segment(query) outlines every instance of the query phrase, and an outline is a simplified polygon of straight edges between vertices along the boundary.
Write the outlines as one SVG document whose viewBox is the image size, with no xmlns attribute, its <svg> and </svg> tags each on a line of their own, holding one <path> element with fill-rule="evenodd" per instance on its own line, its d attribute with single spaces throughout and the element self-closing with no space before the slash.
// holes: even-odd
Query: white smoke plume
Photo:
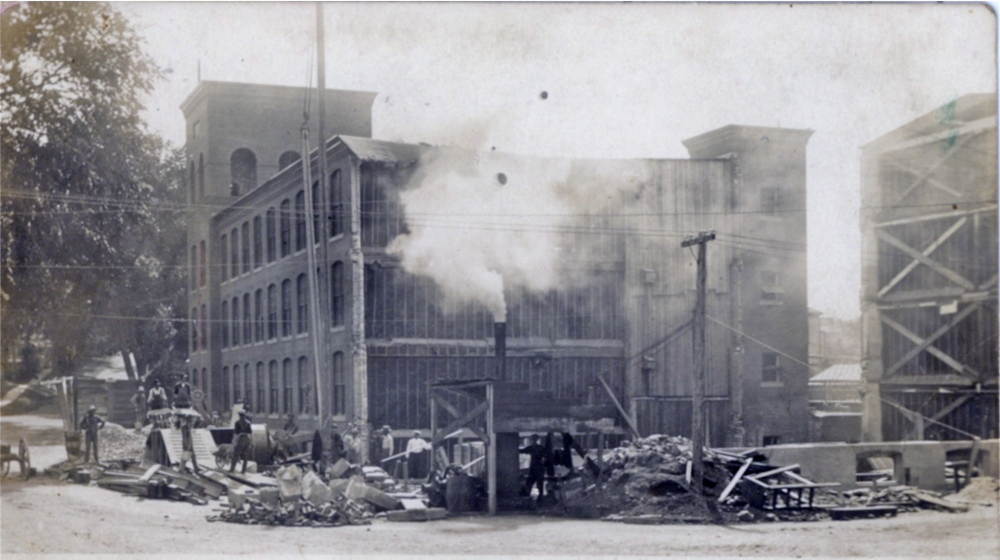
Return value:
<svg viewBox="0 0 1000 560">
<path fill-rule="evenodd" d="M 584 213 L 598 211 L 619 197 L 624 186 L 637 187 L 642 181 L 642 166 L 633 161 L 621 166 L 589 165 L 563 160 L 536 159 L 495 153 L 436 149 L 427 153 L 401 196 L 409 234 L 397 237 L 390 245 L 389 252 L 400 257 L 403 266 L 408 272 L 432 278 L 448 298 L 458 302 L 473 301 L 486 305 L 499 323 L 506 320 L 505 286 L 521 286 L 535 293 L 571 282 L 560 265 L 569 254 L 581 248 L 566 245 L 567 232 L 580 227 L 578 217 Z"/>
</svg>

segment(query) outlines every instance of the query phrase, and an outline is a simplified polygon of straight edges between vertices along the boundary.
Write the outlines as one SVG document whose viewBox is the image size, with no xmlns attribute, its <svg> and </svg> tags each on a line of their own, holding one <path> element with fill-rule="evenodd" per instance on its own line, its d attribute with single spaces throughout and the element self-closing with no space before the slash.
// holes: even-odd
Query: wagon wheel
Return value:
<svg viewBox="0 0 1000 560">
<path fill-rule="evenodd" d="M 2 468 L 2 472 L 0 474 L 2 477 L 6 477 L 9 473 L 10 469 L 10 460 L 7 456 L 0 461 L 0 468 Z"/>
<path fill-rule="evenodd" d="M 221 470 L 229 467 L 230 463 L 225 457 L 219 455 L 215 455 L 215 463 L 217 468 Z"/>
<path fill-rule="evenodd" d="M 24 439 L 20 438 L 18 446 L 18 455 L 21 474 L 22 479 L 28 479 L 30 475 L 30 452 Z M 9 463 L 7 467 L 9 470 Z"/>
</svg>

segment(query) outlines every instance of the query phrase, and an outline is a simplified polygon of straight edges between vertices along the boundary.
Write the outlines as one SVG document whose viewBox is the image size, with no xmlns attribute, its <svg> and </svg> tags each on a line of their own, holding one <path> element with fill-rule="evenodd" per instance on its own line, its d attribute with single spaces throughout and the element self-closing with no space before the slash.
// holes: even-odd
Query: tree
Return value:
<svg viewBox="0 0 1000 560">
<path fill-rule="evenodd" d="M 143 95 L 149 94 L 160 71 L 142 50 L 142 41 L 122 15 L 105 3 L 23 3 L 0 16 L 0 151 L 0 180 L 4 186 L 0 216 L 0 248 L 3 258 L 0 292 L 4 361 L 15 348 L 31 345 L 40 335 L 51 347 L 51 365 L 58 374 L 71 373 L 83 357 L 111 348 L 142 355 L 147 336 L 167 337 L 166 347 L 185 327 L 171 321 L 183 296 L 183 281 L 178 282 L 178 254 L 183 250 L 181 169 L 180 157 L 147 129 L 141 117 Z"/>
</svg>

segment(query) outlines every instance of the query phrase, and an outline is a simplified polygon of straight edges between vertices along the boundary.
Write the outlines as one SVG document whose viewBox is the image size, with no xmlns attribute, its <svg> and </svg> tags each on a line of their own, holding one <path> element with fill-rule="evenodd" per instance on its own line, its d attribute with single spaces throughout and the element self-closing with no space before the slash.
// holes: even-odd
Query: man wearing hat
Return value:
<svg viewBox="0 0 1000 560">
<path fill-rule="evenodd" d="M 80 421 L 80 429 L 85 432 L 85 440 L 86 444 L 85 453 L 85 462 L 89 462 L 91 447 L 93 447 L 94 461 L 99 463 L 98 452 L 98 431 L 104 427 L 105 423 L 103 419 L 96 415 L 96 407 L 91 405 L 88 410 L 87 415 Z"/>
<path fill-rule="evenodd" d="M 136 392 L 130 400 L 136 416 L 135 425 L 135 430 L 141 430 L 144 424 L 145 416 L 146 393 L 143 386 L 139 385 Z"/>
<path fill-rule="evenodd" d="M 408 468 L 406 478 L 421 478 L 426 477 L 429 471 L 429 455 L 424 452 L 431 450 L 431 444 L 421 437 L 421 432 L 415 430 L 412 438 L 408 440 L 406 448 L 406 456 Z"/>
<path fill-rule="evenodd" d="M 252 446 L 251 434 L 252 430 L 251 424 L 244 410 L 240 410 L 238 419 L 234 426 L 234 432 L 235 442 L 233 456 L 230 469 L 230 472 L 234 472 L 236 464 L 239 460 L 243 460 L 242 473 L 246 472 L 247 464 Z"/>
</svg>

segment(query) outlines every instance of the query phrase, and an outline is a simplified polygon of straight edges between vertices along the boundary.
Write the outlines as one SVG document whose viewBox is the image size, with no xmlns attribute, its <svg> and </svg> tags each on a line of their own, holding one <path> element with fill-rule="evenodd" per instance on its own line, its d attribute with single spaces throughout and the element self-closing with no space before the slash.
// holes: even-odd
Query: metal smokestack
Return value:
<svg viewBox="0 0 1000 560">
<path fill-rule="evenodd" d="M 506 322 L 494 322 L 495 348 L 495 378 L 499 381 L 506 381 Z"/>
</svg>

